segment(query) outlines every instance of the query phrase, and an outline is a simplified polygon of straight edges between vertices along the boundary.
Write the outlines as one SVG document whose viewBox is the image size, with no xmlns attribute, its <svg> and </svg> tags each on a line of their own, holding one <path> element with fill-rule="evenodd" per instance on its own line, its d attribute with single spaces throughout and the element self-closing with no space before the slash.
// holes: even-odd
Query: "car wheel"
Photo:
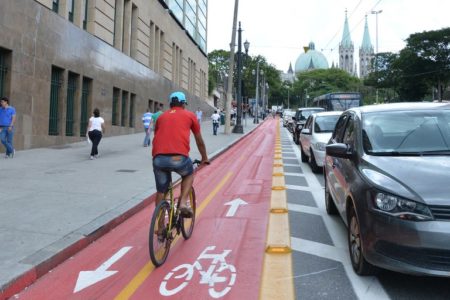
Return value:
<svg viewBox="0 0 450 300">
<path fill-rule="evenodd" d="M 327 183 L 326 178 L 325 179 L 325 202 L 326 210 L 329 215 L 336 215 L 338 212 L 337 208 L 331 196 Z"/>
<path fill-rule="evenodd" d="M 317 165 L 316 160 L 314 156 L 313 152 L 310 148 L 310 154 L 309 163 L 313 173 L 319 173 L 320 171 L 320 167 Z"/>
<path fill-rule="evenodd" d="M 356 215 L 355 209 L 352 206 L 349 211 L 348 220 L 348 241 L 349 253 L 353 268 L 356 273 L 361 276 L 373 275 L 377 273 L 377 268 L 366 261 L 363 254 L 362 247 L 362 240 L 359 222 Z"/>
<path fill-rule="evenodd" d="M 303 150 L 301 143 L 299 143 L 300 145 L 301 157 L 301 161 L 304 162 L 308 162 L 308 158 Z"/>
</svg>

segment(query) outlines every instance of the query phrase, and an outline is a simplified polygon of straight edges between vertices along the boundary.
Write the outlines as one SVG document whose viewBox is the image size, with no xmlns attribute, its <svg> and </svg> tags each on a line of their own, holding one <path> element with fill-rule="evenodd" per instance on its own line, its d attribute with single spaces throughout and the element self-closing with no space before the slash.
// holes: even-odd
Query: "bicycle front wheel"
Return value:
<svg viewBox="0 0 450 300">
<path fill-rule="evenodd" d="M 184 238 L 186 240 L 190 238 L 192 234 L 195 222 L 196 210 L 196 202 L 195 191 L 193 187 L 192 187 L 190 193 L 189 191 L 189 196 L 187 201 L 187 205 L 191 207 L 193 211 L 193 214 L 191 218 L 185 218 L 181 216 L 180 215 L 181 225 L 181 229 L 182 235 Z"/>
<path fill-rule="evenodd" d="M 168 255 L 170 248 L 171 242 L 168 238 L 170 233 L 169 230 L 169 225 L 170 205 L 165 201 L 161 201 L 156 207 L 153 214 L 150 226 L 149 237 L 149 251 L 151 260 L 153 264 L 157 267 L 164 263 Z"/>
</svg>

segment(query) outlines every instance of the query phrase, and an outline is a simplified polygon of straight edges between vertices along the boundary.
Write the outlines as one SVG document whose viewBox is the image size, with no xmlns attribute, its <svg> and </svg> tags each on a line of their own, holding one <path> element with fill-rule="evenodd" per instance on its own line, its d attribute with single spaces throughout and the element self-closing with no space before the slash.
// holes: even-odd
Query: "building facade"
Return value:
<svg viewBox="0 0 450 300">
<path fill-rule="evenodd" d="M 208 81 L 207 39 L 207 0 L 16 0 L 0 2 L 0 95 L 8 96 L 17 113 L 16 129 L 14 140 L 16 150 L 59 145 L 82 140 L 85 135 L 87 122 L 96 106 L 107 123 L 107 135 L 129 134 L 142 131 L 141 116 L 148 108 L 155 110 L 160 106 L 168 108 L 168 94 L 174 90 L 183 90 L 187 95 L 191 109 L 201 108 L 206 112 L 213 109 L 206 104 Z"/>
</svg>

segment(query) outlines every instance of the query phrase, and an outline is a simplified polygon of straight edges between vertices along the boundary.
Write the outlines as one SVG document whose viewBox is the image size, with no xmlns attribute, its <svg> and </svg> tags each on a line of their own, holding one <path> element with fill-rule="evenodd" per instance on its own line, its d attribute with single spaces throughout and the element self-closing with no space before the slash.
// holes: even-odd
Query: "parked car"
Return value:
<svg viewBox="0 0 450 300">
<path fill-rule="evenodd" d="M 283 115 L 283 127 L 285 127 L 291 132 L 292 132 L 293 122 L 294 122 L 292 118 L 294 116 L 295 112 L 290 110 L 284 110 Z"/>
<path fill-rule="evenodd" d="M 325 147 L 330 139 L 337 121 L 342 112 L 338 111 L 330 111 L 328 112 L 320 112 L 311 114 L 308 118 L 300 134 L 300 144 L 301 158 L 302 162 L 309 162 L 312 171 L 316 173 L 320 171 L 324 164 L 325 152 Z"/>
<path fill-rule="evenodd" d="M 297 144 L 299 144 L 299 138 L 301 130 L 303 127 L 307 119 L 312 113 L 322 111 L 326 111 L 322 108 L 316 107 L 311 107 L 307 108 L 301 108 L 297 109 L 297 110 L 294 117 L 291 118 L 294 120 L 293 135 L 293 141 Z"/>
<path fill-rule="evenodd" d="M 450 269 L 450 103 L 396 103 L 352 108 L 344 112 L 339 119 L 326 150 L 324 171 L 325 183 L 325 203 L 328 214 L 339 213 L 348 228 L 348 248 L 353 268 L 357 274 L 364 275 L 372 274 L 378 267 L 411 274 L 424 274 L 450 277 Z"/>
</svg>

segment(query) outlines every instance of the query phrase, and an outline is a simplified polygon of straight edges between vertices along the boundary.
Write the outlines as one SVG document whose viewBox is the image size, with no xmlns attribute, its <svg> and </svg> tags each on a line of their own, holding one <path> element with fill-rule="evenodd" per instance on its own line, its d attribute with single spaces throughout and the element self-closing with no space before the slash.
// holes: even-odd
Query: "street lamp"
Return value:
<svg viewBox="0 0 450 300">
<path fill-rule="evenodd" d="M 260 70 L 259 65 L 260 62 L 258 60 L 257 64 L 257 68 L 256 73 L 254 69 L 251 74 L 256 75 L 255 95 L 254 116 L 254 124 L 258 124 L 259 122 L 258 114 L 259 98 L 259 75 L 263 75 L 264 74 L 263 70 Z"/>
<path fill-rule="evenodd" d="M 236 123 L 232 131 L 234 133 L 243 133 L 242 118 L 242 60 L 241 43 L 242 45 L 241 39 L 241 35 L 242 31 L 241 26 L 241 22 L 239 22 L 238 35 L 238 40 L 237 71 L 238 75 L 237 100 L 237 116 Z"/>
<path fill-rule="evenodd" d="M 375 71 L 377 72 L 378 67 L 376 57 L 377 59 L 378 51 L 378 14 L 382 13 L 382 10 L 375 11 L 373 10 L 372 9 L 371 14 L 375 14 L 376 18 L 376 47 L 375 64 Z M 376 90 L 376 103 L 378 103 L 378 87 Z M 378 75 L 377 73 L 377 77 L 378 79 Z"/>
</svg>

